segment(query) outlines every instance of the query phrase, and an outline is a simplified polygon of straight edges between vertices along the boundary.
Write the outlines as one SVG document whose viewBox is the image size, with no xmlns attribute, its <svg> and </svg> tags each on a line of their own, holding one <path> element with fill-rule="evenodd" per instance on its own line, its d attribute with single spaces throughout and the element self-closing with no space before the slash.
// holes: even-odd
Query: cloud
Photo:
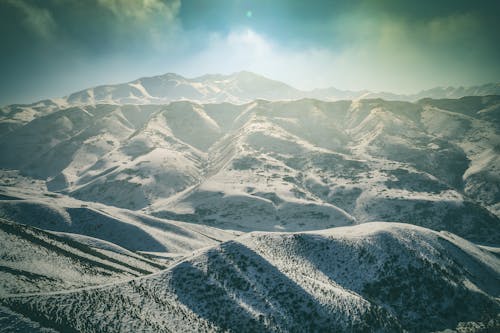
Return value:
<svg viewBox="0 0 500 333">
<path fill-rule="evenodd" d="M 230 73 L 244 70 L 248 70 L 290 83 L 299 88 L 307 89 L 319 86 L 330 86 L 334 78 L 335 65 L 338 61 L 333 53 L 327 49 L 317 48 L 309 48 L 301 50 L 292 50 L 282 47 L 271 39 L 249 28 L 242 28 L 223 34 L 214 33 L 210 35 L 208 45 L 201 51 L 175 64 L 185 76 L 196 76 L 208 73 Z"/>
<path fill-rule="evenodd" d="M 409 93 L 434 86 L 465 85 L 481 84 L 490 81 L 497 81 L 500 73 L 497 59 L 500 55 L 499 43 L 492 42 L 499 37 L 491 33 L 488 28 L 493 24 L 486 9 L 461 0 L 439 2 L 435 4 L 420 4 L 397 0 L 355 1 L 339 6 L 332 2 L 325 3 L 322 9 L 308 7 L 301 2 L 272 2 L 273 8 L 255 8 L 255 17 L 250 20 L 241 20 L 242 8 L 229 10 L 228 22 L 224 23 L 226 13 L 220 8 L 208 12 L 217 17 L 217 24 L 205 25 L 217 31 L 210 33 L 207 44 L 185 60 L 190 65 L 173 66 L 191 76 L 210 72 L 228 73 L 244 69 L 254 71 L 291 83 L 300 88 L 309 88 L 332 85 L 344 89 L 367 89 Z M 195 17 L 189 17 L 191 26 L 204 17 L 197 11 Z M 277 11 L 285 14 L 276 16 Z M 320 16 L 322 20 L 312 20 Z"/>
<path fill-rule="evenodd" d="M 149 42 L 151 47 L 157 50 L 162 50 L 168 48 L 172 39 L 174 38 L 174 34 L 180 31 L 179 23 L 177 19 L 181 4 L 181 0 L 95 0 L 98 6 L 111 12 L 116 20 L 112 24 L 118 29 L 114 29 L 115 36 L 124 37 L 130 42 L 134 38 L 142 42 Z"/>
<path fill-rule="evenodd" d="M 230 31 L 226 34 L 212 33 L 205 48 L 174 66 L 187 76 L 195 76 L 213 72 L 228 73 L 244 70 L 254 71 L 291 84 L 302 89 L 333 86 L 343 89 L 359 90 L 364 89 L 402 93 L 412 93 L 428 87 L 470 84 L 483 84 L 488 75 L 493 82 L 499 73 L 493 62 L 490 67 L 480 63 L 489 61 L 481 54 L 475 54 L 474 46 L 483 51 L 486 47 L 480 44 L 484 42 L 478 35 L 480 24 L 478 17 L 472 14 L 455 14 L 450 16 L 429 18 L 417 21 L 411 21 L 388 15 L 369 17 L 355 13 L 348 16 L 338 18 L 336 22 L 331 22 L 330 31 L 339 40 L 338 44 L 325 42 L 320 46 L 290 47 L 250 28 L 243 28 Z M 470 51 L 464 53 L 464 48 L 473 47 Z"/>
<path fill-rule="evenodd" d="M 97 4 L 112 11 L 116 16 L 125 19 L 130 19 L 130 18 L 142 21 L 146 21 L 155 16 L 161 16 L 165 22 L 173 22 L 177 15 L 180 7 L 180 0 L 173 0 L 166 2 L 159 0 L 97 0 Z"/>
<path fill-rule="evenodd" d="M 8 5 L 23 14 L 23 24 L 34 36 L 40 38 L 35 42 L 44 41 L 50 44 L 65 44 L 73 49 L 88 50 L 100 53 L 116 47 L 126 50 L 139 44 L 146 47 L 149 42 L 152 46 L 163 45 L 178 27 L 177 17 L 181 4 L 180 0 L 48 0 L 43 1 L 29 0 L 6 0 Z M 17 22 L 13 18 L 10 23 L 16 28 Z"/>
<path fill-rule="evenodd" d="M 49 40 L 54 38 L 57 25 L 52 16 L 49 10 L 42 8 L 37 7 L 26 2 L 22 0 L 7 0 L 7 4 L 21 11 L 24 17 L 22 21 L 24 26 L 32 33 L 44 39 Z"/>
<path fill-rule="evenodd" d="M 346 65 L 351 68 L 356 77 L 362 78 L 368 88 L 378 86 L 378 89 L 412 91 L 435 85 L 446 85 L 479 84 L 489 80 L 498 80 L 499 70 L 496 58 L 499 54 L 497 45 L 491 43 L 491 37 L 483 32 L 481 17 L 475 12 L 452 13 L 448 15 L 430 16 L 416 19 L 385 13 L 352 12 L 339 17 L 332 25 L 332 32 L 342 41 L 337 50 L 346 61 Z"/>
<path fill-rule="evenodd" d="M 481 29 L 481 18 L 477 15 L 473 13 L 464 13 L 460 14 L 455 14 L 448 16 L 434 18 L 424 23 L 422 34 L 430 37 L 432 41 L 438 43 L 454 41 L 466 38 L 476 38 Z"/>
</svg>

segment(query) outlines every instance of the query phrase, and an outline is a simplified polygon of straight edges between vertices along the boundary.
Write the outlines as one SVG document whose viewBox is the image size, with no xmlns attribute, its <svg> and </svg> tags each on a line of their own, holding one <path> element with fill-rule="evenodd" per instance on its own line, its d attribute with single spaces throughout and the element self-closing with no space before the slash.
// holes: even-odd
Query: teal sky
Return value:
<svg viewBox="0 0 500 333">
<path fill-rule="evenodd" d="M 139 77 L 173 72 L 190 77 L 211 73 L 230 73 L 242 70 L 249 70 L 286 82 L 303 89 L 332 86 L 342 89 L 365 89 L 403 93 L 439 86 L 473 85 L 500 81 L 500 19 L 500 1 L 437 0 L 433 1 L 379 0 L 323 1 L 277 0 L 45 0 L 1 0 L 0 5 L 0 104 L 24 103 L 50 97 L 62 96 L 74 91 L 95 85 L 128 81 Z"/>
</svg>

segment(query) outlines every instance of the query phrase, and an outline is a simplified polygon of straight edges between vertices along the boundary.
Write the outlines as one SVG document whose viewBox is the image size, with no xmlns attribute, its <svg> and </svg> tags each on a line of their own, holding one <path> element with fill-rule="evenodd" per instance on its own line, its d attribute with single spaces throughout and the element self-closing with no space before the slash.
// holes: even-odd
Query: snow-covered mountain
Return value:
<svg viewBox="0 0 500 333">
<path fill-rule="evenodd" d="M 452 234 L 435 232 L 414 226 L 390 223 L 372 223 L 354 227 L 338 228 L 309 233 L 252 233 L 200 252 L 159 273 L 103 287 L 63 292 L 11 296 L 0 300 L 8 309 L 2 308 L 3 325 L 11 329 L 44 327 L 58 331 L 99 332 L 181 332 L 208 331 L 275 332 L 425 332 L 455 329 L 460 332 L 475 331 L 493 331 L 499 328 L 500 261 L 498 257 Z"/>
<path fill-rule="evenodd" d="M 74 93 L 65 98 L 66 102 L 70 105 L 106 103 L 131 104 L 164 104 L 171 101 L 186 100 L 204 103 L 214 103 L 227 102 L 240 104 L 256 99 L 281 100 L 301 98 L 302 92 L 284 83 L 277 81 L 249 72 L 244 71 L 228 75 L 205 75 L 197 78 L 189 79 L 173 73 L 152 77 L 141 78 L 131 82 L 122 84 L 101 86 Z"/>
<path fill-rule="evenodd" d="M 438 87 L 411 94 L 401 94 L 363 90 L 358 91 L 342 90 L 333 87 L 306 91 L 297 89 L 287 84 L 247 71 L 243 71 L 228 75 L 214 74 L 193 78 L 188 78 L 172 73 L 150 77 L 143 77 L 127 83 L 103 85 L 82 90 L 60 98 L 43 100 L 32 104 L 15 104 L 0 108 L 0 117 L 1 121 L 0 134 L 8 130 L 61 107 L 103 104 L 113 104 L 117 105 L 130 104 L 140 105 L 151 104 L 165 104 L 175 101 L 189 101 L 202 104 L 211 103 L 223 103 L 244 104 L 259 99 L 271 101 L 297 100 L 304 98 L 309 98 L 327 101 L 369 99 L 381 98 L 386 100 L 407 101 L 413 102 L 425 98 L 441 99 L 446 98 L 459 98 L 467 96 L 477 96 L 500 95 L 500 83 L 491 83 L 478 86 L 466 87 Z"/>
<path fill-rule="evenodd" d="M 72 289 L 81 287 L 111 283 L 124 280 L 158 271 L 199 249 L 213 246 L 236 237 L 238 233 L 222 231 L 211 227 L 161 219 L 132 211 L 90 202 L 83 202 L 60 194 L 47 191 L 42 181 L 36 181 L 21 176 L 14 172 L 3 172 L 0 188 L 0 241 L 2 245 L 0 252 L 0 297 L 11 294 Z"/>
<path fill-rule="evenodd" d="M 477 86 L 462 87 L 437 87 L 423 90 L 417 93 L 409 94 L 399 94 L 388 92 L 358 91 L 342 91 L 336 92 L 336 88 L 331 88 L 323 90 L 319 90 L 320 92 L 317 96 L 318 98 L 327 100 L 346 99 L 370 99 L 379 98 L 387 100 L 402 101 L 407 101 L 414 102 L 425 98 L 442 99 L 457 99 L 468 96 L 477 96 L 500 95 L 500 83 L 489 83 Z"/>
<path fill-rule="evenodd" d="M 55 100 L 46 100 L 29 105 L 12 105 L 0 109 L 0 332 L 22 331 L 37 332 L 223 331 L 276 332 L 420 332 L 453 330 L 459 332 L 495 332 L 500 330 L 500 85 L 496 84 L 472 88 L 434 89 L 407 96 L 383 93 L 341 91 L 334 88 L 305 92 L 245 71 L 231 75 L 209 75 L 189 80 L 173 73 L 126 83 L 92 88 Z"/>
<path fill-rule="evenodd" d="M 242 105 L 224 104 L 199 104 L 185 101 L 162 105 L 132 106 L 104 105 L 71 107 L 41 116 L 0 138 L 1 168 L 20 170 L 25 175 L 45 181 L 49 190 L 63 193 L 79 199 L 143 212 L 160 217 L 240 231 L 267 230 L 314 230 L 379 220 L 411 223 L 439 230 L 448 230 L 473 241 L 498 245 L 500 178 L 498 146 L 500 97 L 492 96 L 444 100 L 425 99 L 417 103 L 370 100 L 329 102 L 307 99 L 295 101 L 270 102 L 261 100 Z"/>
<path fill-rule="evenodd" d="M 455 99 L 467 96 L 475 96 L 500 95 L 500 83 L 489 83 L 484 85 L 465 87 L 438 87 L 430 89 L 424 90 L 418 93 L 413 95 L 409 95 L 412 100 L 418 100 L 424 98 L 428 98 L 441 99 L 446 98 L 451 99 Z"/>
<path fill-rule="evenodd" d="M 381 98 L 386 100 L 415 101 L 425 98 L 441 99 L 446 98 L 459 98 L 467 96 L 477 96 L 500 95 L 500 83 L 490 83 L 479 86 L 465 87 L 438 87 L 421 91 L 413 94 L 397 94 L 389 92 L 377 92 L 366 90 L 357 91 L 341 90 L 334 87 L 307 91 L 294 88 L 284 83 L 270 79 L 254 73 L 243 71 L 228 75 L 207 75 L 190 79 L 171 73 L 159 76 L 142 78 L 128 83 L 113 85 L 106 85 L 88 89 L 72 94 L 64 98 L 65 102 L 70 105 L 108 103 L 117 104 L 163 104 L 170 101 L 187 100 L 199 103 L 218 103 L 225 102 L 241 104 L 260 99 L 272 101 L 289 100 L 295 100 L 303 98 L 311 98 L 329 101 L 344 100 Z"/>
</svg>

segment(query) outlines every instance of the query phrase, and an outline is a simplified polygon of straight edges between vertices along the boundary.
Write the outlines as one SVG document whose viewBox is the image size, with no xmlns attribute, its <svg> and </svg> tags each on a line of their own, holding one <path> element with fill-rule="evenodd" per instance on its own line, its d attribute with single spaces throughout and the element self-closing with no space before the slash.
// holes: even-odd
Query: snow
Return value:
<svg viewBox="0 0 500 333">
<path fill-rule="evenodd" d="M 484 95 L 498 92 L 498 84 L 467 88 L 438 88 L 407 96 L 384 93 L 339 91 L 334 88 L 305 92 L 247 71 L 228 75 L 211 75 L 190 79 L 171 73 L 120 84 L 91 88 L 57 100 L 47 100 L 29 105 L 10 105 L 0 111 L 0 330 L 61 331 L 217 331 L 226 330 L 271 331 L 474 331 L 498 329 L 500 265 L 499 260 L 500 195 L 499 124 L 500 98 Z M 456 99 L 419 99 L 425 97 L 460 97 L 464 94 L 475 95 Z"/>
<path fill-rule="evenodd" d="M 239 328 L 265 330 L 309 330 L 315 324 L 315 329 L 358 330 L 366 326 L 375 331 L 429 331 L 453 329 L 484 309 L 484 322 L 478 324 L 484 325 L 498 312 L 498 283 L 500 263 L 497 257 L 454 235 L 439 233 L 424 228 L 403 224 L 381 222 L 302 233 L 251 233 L 211 248 L 201 250 L 161 272 L 123 282 L 65 292 L 11 296 L 1 301 L 23 314 L 38 314 L 62 324 L 67 328 L 86 327 L 85 331 L 99 327 L 119 331 L 138 330 L 142 331 L 169 330 L 180 331 L 232 329 Z M 418 301 L 437 297 L 441 300 L 438 306 Z"/>
<path fill-rule="evenodd" d="M 408 222 L 440 230 L 445 229 L 486 245 L 498 245 L 499 239 L 492 230 L 500 224 L 498 217 L 491 216 L 484 208 L 495 213 L 498 205 L 495 195 L 498 191 L 495 144 L 498 140 L 495 124 L 489 119 L 495 114 L 497 99 L 476 97 L 476 102 L 426 100 L 417 103 L 364 100 L 349 102 L 325 102 L 308 99 L 275 102 L 257 101 L 244 105 L 218 104 L 201 104 L 185 101 L 162 105 L 126 106 L 105 105 L 83 106 L 61 110 L 39 118 L 8 135 L 0 144 L 4 157 L 1 166 L 16 169 L 35 178 L 46 179 L 49 190 L 63 192 L 81 200 L 146 212 L 156 216 L 232 230 L 282 230 L 289 231 L 319 229 L 378 220 Z M 451 224 L 458 215 L 463 223 Z M 466 111 L 470 104 L 476 108 L 474 112 Z M 58 121 L 66 126 L 56 126 L 53 121 Z M 460 134 L 467 129 L 465 138 Z"/>
</svg>

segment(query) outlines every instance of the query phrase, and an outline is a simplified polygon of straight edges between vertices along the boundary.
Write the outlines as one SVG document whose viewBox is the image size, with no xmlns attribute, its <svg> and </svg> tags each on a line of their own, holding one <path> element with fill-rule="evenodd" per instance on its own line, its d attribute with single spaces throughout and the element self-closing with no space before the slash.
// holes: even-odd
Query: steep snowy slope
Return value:
<svg viewBox="0 0 500 333">
<path fill-rule="evenodd" d="M 354 227 L 336 228 L 312 233 L 251 233 L 240 238 L 200 252 L 162 272 L 123 283 L 62 293 L 49 293 L 1 298 L 5 312 L 10 314 L 10 329 L 35 322 L 55 330 L 89 332 L 120 332 L 139 331 L 143 332 L 234 331 L 249 332 L 286 331 L 293 332 L 316 331 L 423 332 L 456 329 L 461 332 L 495 331 L 499 329 L 500 262 L 497 257 L 452 234 L 435 232 L 406 224 L 382 223 L 369 223 Z"/>
<path fill-rule="evenodd" d="M 177 218 L 197 221 L 206 224 L 214 223 L 225 228 L 243 230 L 278 230 L 283 229 L 292 230 L 319 229 L 353 223 L 354 219 L 342 209 L 329 203 L 323 202 L 296 185 L 294 179 L 298 171 L 290 166 L 289 160 L 296 156 L 320 154 L 327 152 L 296 135 L 287 131 L 274 122 L 267 101 L 250 104 L 233 122 L 233 130 L 213 145 L 209 152 L 208 175 L 200 185 L 181 193 L 170 200 L 157 202 L 149 208 L 158 215 L 175 213 Z M 290 109 L 289 119 L 293 119 L 293 111 Z M 333 141 L 327 140 L 329 145 L 336 145 Z M 213 111 L 214 118 L 217 113 Z"/>
<path fill-rule="evenodd" d="M 88 238 L 84 240 L 82 236 L 75 236 L 59 235 L 16 223 L 0 218 L 0 241 L 2 245 L 0 252 L 0 295 L 59 290 L 109 283 L 154 272 L 166 267 L 162 264 L 154 262 L 115 245 L 107 244 L 99 240 Z"/>
</svg>

